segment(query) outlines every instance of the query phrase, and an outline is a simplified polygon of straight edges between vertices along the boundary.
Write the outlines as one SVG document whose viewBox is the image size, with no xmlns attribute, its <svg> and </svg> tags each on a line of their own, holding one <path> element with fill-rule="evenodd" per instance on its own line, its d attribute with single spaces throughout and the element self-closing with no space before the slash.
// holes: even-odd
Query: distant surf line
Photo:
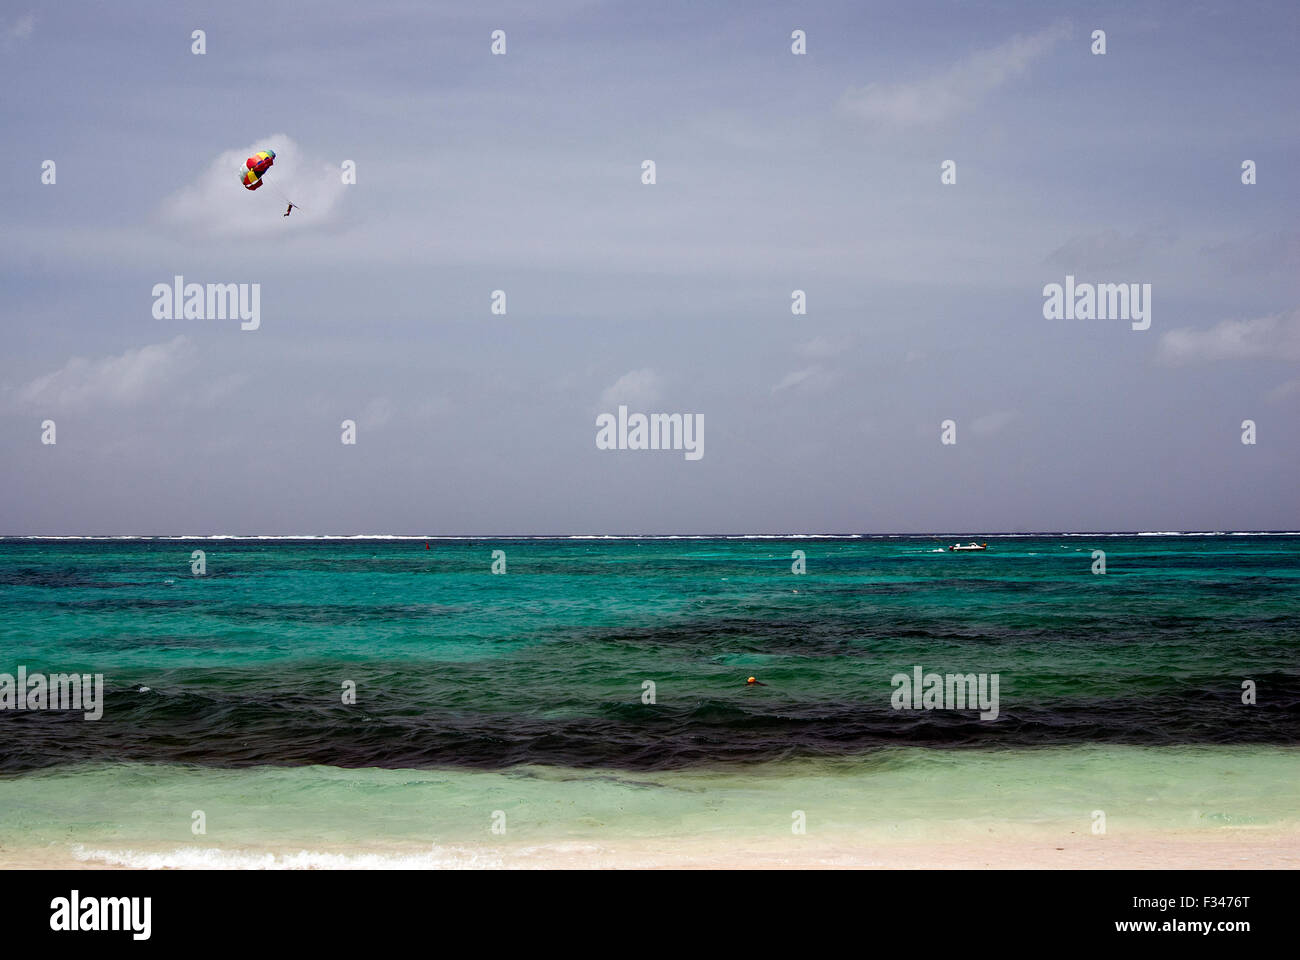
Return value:
<svg viewBox="0 0 1300 960">
<path fill-rule="evenodd" d="M 1151 537 L 1300 536 L 1300 531 L 1053 531 L 1012 533 L 950 531 L 944 532 L 869 534 L 790 533 L 786 534 L 483 534 L 479 535 L 337 534 L 261 535 L 246 534 L 172 535 L 2 535 L 0 540 L 74 541 L 444 541 L 537 540 L 541 541 L 598 540 L 627 541 L 668 540 L 866 540 L 958 538 L 973 536 L 992 539 L 1038 539 L 1056 537 Z"/>
</svg>

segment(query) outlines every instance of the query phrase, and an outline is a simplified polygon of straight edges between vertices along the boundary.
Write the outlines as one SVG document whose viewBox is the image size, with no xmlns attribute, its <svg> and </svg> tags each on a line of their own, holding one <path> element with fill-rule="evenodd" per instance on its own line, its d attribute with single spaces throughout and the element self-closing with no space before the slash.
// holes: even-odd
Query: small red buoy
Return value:
<svg viewBox="0 0 1300 960">
<path fill-rule="evenodd" d="M 426 540 L 425 547 L 427 551 L 429 549 L 429 545 L 427 541 Z"/>
</svg>

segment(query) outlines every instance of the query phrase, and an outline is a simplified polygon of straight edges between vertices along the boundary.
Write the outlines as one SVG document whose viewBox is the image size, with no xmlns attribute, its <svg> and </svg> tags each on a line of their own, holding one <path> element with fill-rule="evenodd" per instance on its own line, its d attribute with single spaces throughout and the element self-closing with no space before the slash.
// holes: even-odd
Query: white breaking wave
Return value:
<svg viewBox="0 0 1300 960">
<path fill-rule="evenodd" d="M 165 851 L 90 849 L 78 845 L 73 847 L 73 855 L 81 861 L 138 869 L 220 869 L 245 870 L 365 869 L 372 870 L 397 869 L 495 869 L 503 867 L 501 856 L 459 849 L 434 846 L 426 852 L 398 854 L 360 853 L 349 854 L 307 850 L 277 853 L 248 850 L 212 848 L 181 848 Z"/>
</svg>

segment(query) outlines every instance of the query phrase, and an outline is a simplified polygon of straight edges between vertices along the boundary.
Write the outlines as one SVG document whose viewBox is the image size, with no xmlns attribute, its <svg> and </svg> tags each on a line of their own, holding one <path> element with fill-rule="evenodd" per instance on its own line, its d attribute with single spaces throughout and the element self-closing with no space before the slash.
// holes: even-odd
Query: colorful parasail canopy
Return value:
<svg viewBox="0 0 1300 960">
<path fill-rule="evenodd" d="M 242 175 L 242 182 L 247 190 L 257 190 L 262 184 L 262 176 L 273 165 L 276 154 L 273 150 L 265 150 L 257 153 L 247 159 L 245 165 L 246 169 Z"/>
</svg>

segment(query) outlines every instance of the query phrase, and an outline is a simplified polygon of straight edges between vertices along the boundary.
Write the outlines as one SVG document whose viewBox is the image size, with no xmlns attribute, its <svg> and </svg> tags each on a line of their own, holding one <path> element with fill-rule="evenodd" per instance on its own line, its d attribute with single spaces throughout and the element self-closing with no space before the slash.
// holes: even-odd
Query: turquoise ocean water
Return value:
<svg viewBox="0 0 1300 960">
<path fill-rule="evenodd" d="M 1300 666 L 1300 536 L 1148 536 L 1058 534 L 987 538 L 987 553 L 950 554 L 947 537 L 582 539 L 0 540 L 0 672 L 104 674 L 104 716 L 96 722 L 62 711 L 0 711 L 0 834 L 11 844 L 161 844 L 191 840 L 190 810 L 203 805 L 248 845 L 433 837 L 458 842 L 475 838 L 496 807 L 515 809 L 513 836 L 543 841 L 611 829 L 646 836 L 763 822 L 773 808 L 819 808 L 819 822 L 890 829 L 936 821 L 1052 820 L 1107 801 L 1129 821 L 1177 826 L 1292 824 L 1299 816 Z M 924 672 L 998 675 L 998 719 L 967 710 L 893 710 L 891 677 Z M 206 574 L 191 573 L 192 550 L 205 551 Z M 493 551 L 503 551 L 506 573 L 492 574 Z M 1243 680 L 1254 684 L 1256 703 L 1243 704 Z M 1093 550 L 1105 551 L 1105 575 L 1096 574 Z M 801 550 L 807 573 L 791 572 Z"/>
</svg>

